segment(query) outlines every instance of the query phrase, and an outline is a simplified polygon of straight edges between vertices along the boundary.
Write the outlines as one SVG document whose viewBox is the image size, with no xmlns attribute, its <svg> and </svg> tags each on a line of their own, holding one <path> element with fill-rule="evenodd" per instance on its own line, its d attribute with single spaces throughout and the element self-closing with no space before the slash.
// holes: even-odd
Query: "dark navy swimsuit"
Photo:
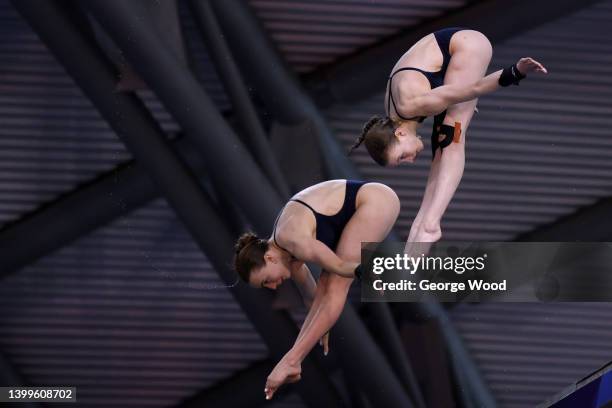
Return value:
<svg viewBox="0 0 612 408">
<path fill-rule="evenodd" d="M 401 115 L 401 114 L 397 109 L 392 93 L 392 79 L 398 72 L 410 70 L 422 73 L 429 81 L 431 89 L 433 89 L 443 85 L 446 72 L 451 58 L 450 51 L 450 42 L 451 38 L 455 33 L 464 29 L 465 28 L 448 28 L 437 31 L 433 33 L 443 56 L 443 61 L 441 69 L 436 72 L 425 71 L 414 67 L 406 67 L 400 68 L 392 73 L 388 80 L 388 101 L 387 105 L 389 110 L 393 107 L 398 117 L 405 120 L 417 120 L 421 122 L 427 117 L 421 116 L 417 116 L 408 118 Z"/>
<path fill-rule="evenodd" d="M 392 93 L 392 79 L 398 72 L 410 70 L 419 72 L 426 76 L 430 84 L 431 90 L 444 84 L 444 78 L 451 58 L 450 51 L 450 42 L 453 35 L 457 32 L 466 28 L 453 27 L 440 30 L 433 33 L 443 56 L 443 61 L 441 69 L 436 72 L 425 71 L 418 68 L 410 67 L 406 67 L 400 68 L 392 73 L 388 80 L 388 96 L 387 107 L 390 113 L 392 106 L 398 117 L 405 120 L 415 120 L 421 123 L 426 118 L 425 116 L 405 117 L 398 111 Z M 434 117 L 434 129 L 441 125 L 446 115 L 446 110 Z"/>
<path fill-rule="evenodd" d="M 335 250 L 345 226 L 356 211 L 356 197 L 359 190 L 366 182 L 362 181 L 346 180 L 346 186 L 344 202 L 342 207 L 336 214 L 329 216 L 321 214 L 316 211 L 308 204 L 298 199 L 289 200 L 302 204 L 311 210 L 315 217 L 316 221 L 316 239 L 322 242 L 331 249 Z M 276 245 L 280 248 L 284 250 L 276 241 L 275 233 L 276 231 L 276 224 L 282 213 L 282 210 L 274 224 L 273 238 Z"/>
</svg>

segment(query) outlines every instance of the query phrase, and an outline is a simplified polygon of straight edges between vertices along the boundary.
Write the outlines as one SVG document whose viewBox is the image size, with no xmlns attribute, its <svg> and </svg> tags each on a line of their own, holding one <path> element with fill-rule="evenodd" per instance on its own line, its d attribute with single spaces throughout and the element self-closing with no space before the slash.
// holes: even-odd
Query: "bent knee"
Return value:
<svg viewBox="0 0 612 408">
<path fill-rule="evenodd" d="M 400 201 L 395 191 L 387 185 L 380 183 L 375 182 L 369 183 L 364 187 L 370 186 L 369 187 L 372 191 L 368 196 L 367 201 L 371 201 L 377 205 L 381 210 L 386 211 L 391 215 L 397 217 L 400 210 Z"/>
<path fill-rule="evenodd" d="M 460 46 L 461 49 L 482 56 L 483 59 L 490 60 L 492 56 L 493 50 L 492 45 L 489 39 L 482 33 L 478 31 L 472 30 L 466 30 L 464 34 L 465 37 Z"/>
<path fill-rule="evenodd" d="M 475 34 L 474 39 L 474 45 L 478 51 L 485 59 L 490 60 L 492 56 L 493 52 L 493 48 L 491 43 L 489 39 L 482 32 L 474 31 Z"/>
<path fill-rule="evenodd" d="M 395 218 L 399 215 L 401 205 L 399 198 L 397 194 L 394 190 L 384 184 L 385 190 L 385 199 L 387 203 L 390 214 Z"/>
</svg>

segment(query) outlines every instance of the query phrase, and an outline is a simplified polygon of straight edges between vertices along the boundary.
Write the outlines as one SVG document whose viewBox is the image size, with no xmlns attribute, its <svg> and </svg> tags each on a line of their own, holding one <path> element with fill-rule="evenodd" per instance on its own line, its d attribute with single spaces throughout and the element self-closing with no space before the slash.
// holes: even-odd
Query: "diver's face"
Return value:
<svg viewBox="0 0 612 408">
<path fill-rule="evenodd" d="M 251 273 L 249 285 L 258 288 L 268 288 L 274 290 L 291 276 L 289 268 L 283 263 L 281 258 L 276 254 L 271 254 L 269 251 L 264 256 L 265 264 L 260 268 L 254 269 Z"/>
<path fill-rule="evenodd" d="M 405 163 L 413 163 L 418 155 L 423 150 L 424 145 L 420 137 L 415 134 L 407 133 L 399 135 L 396 134 L 396 143 L 390 146 L 387 153 L 387 166 L 391 167 L 398 166 Z"/>
</svg>

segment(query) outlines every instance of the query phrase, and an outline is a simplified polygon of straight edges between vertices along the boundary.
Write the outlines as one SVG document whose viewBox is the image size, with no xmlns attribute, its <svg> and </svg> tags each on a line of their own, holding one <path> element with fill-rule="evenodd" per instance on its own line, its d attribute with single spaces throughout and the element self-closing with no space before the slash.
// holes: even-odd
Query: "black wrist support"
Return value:
<svg viewBox="0 0 612 408">
<path fill-rule="evenodd" d="M 513 66 L 508 67 L 503 70 L 498 82 L 501 87 L 506 87 L 512 84 L 519 85 L 520 80 L 524 79 L 527 76 L 520 72 L 515 64 L 511 65 Z"/>
</svg>

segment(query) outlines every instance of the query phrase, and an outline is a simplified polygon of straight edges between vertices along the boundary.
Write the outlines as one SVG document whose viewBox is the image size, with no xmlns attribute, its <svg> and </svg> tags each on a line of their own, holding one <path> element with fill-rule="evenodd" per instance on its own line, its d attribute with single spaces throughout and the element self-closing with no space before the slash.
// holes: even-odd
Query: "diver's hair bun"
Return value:
<svg viewBox="0 0 612 408">
<path fill-rule="evenodd" d="M 239 237 L 234 247 L 235 254 L 234 257 L 234 268 L 239 275 L 245 282 L 249 282 L 250 275 L 253 268 L 262 267 L 265 263 L 264 256 L 268 248 L 268 241 L 265 239 L 261 239 L 251 232 L 246 232 Z"/>
<path fill-rule="evenodd" d="M 254 233 L 250 232 L 244 232 L 239 238 L 234 247 L 235 253 L 238 254 L 246 247 L 247 247 L 258 241 L 259 241 L 259 239 Z"/>
</svg>

